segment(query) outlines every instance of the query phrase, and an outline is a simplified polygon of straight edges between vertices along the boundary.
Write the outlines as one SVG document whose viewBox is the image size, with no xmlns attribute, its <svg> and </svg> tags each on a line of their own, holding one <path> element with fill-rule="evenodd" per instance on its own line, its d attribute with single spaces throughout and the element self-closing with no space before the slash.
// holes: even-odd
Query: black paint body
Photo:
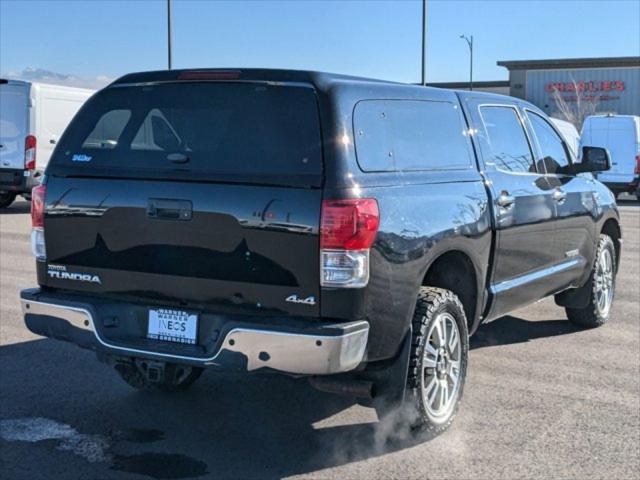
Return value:
<svg viewBox="0 0 640 480">
<path fill-rule="evenodd" d="M 446 252 L 463 253 L 475 270 L 477 295 L 469 330 L 473 332 L 481 323 L 542 298 L 584 284 L 588 279 L 598 235 L 607 219 L 619 220 L 614 198 L 592 175 L 509 174 L 485 164 L 480 136 L 475 135 L 478 104 L 508 104 L 524 113 L 524 107 L 543 114 L 536 107 L 513 98 L 472 92 L 460 92 L 309 72 L 243 70 L 237 81 L 306 84 L 316 92 L 322 137 L 323 175 L 306 187 L 213 181 L 157 179 L 85 178 L 55 167 L 47 171 L 45 233 L 48 262 L 38 262 L 38 281 L 49 296 L 71 294 L 139 305 L 173 306 L 220 315 L 259 317 L 265 322 L 285 316 L 311 323 L 366 319 L 371 326 L 366 359 L 370 362 L 392 358 L 397 353 L 410 324 L 418 291 L 431 265 Z M 467 138 L 471 161 L 468 168 L 394 172 L 363 172 L 357 158 L 353 116 L 355 105 L 362 100 L 418 100 L 453 103 L 470 134 Z M 371 252 L 370 282 L 363 289 L 324 289 L 319 282 L 319 225 L 322 199 L 376 198 L 380 213 L 380 227 Z M 175 82 L 180 71 L 128 74 L 115 84 Z M 100 276 L 101 283 L 77 282 L 48 276 L 47 265 L 64 265 L 70 271 Z M 158 200 L 170 201 L 190 212 L 188 218 L 158 218 Z M 496 202 L 501 191 L 510 191 L 516 203 L 507 213 Z M 317 298 L 315 305 L 285 302 L 291 294 Z M 568 197 L 561 205 L 553 201 L 553 190 L 561 185 Z"/>
</svg>

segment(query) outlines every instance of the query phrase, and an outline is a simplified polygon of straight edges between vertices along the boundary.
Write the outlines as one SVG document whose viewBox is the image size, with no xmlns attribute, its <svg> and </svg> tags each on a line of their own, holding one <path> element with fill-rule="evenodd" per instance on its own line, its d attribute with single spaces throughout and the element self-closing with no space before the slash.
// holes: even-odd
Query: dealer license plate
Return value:
<svg viewBox="0 0 640 480">
<path fill-rule="evenodd" d="M 197 328 L 198 316 L 181 310 L 165 309 L 150 309 L 148 317 L 148 338 L 152 339 L 189 344 L 196 344 Z"/>
</svg>

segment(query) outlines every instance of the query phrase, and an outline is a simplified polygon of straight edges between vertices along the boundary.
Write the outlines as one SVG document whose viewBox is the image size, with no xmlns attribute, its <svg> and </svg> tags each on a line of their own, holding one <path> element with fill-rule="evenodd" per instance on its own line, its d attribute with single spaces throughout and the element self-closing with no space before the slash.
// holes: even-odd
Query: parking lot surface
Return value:
<svg viewBox="0 0 640 480">
<path fill-rule="evenodd" d="M 30 223 L 28 203 L 20 201 L 0 214 L 0 477 L 4 479 L 50 479 L 249 478 L 424 479 L 602 478 L 639 479 L 640 463 L 640 205 L 633 200 L 620 201 L 624 238 L 624 248 L 611 321 L 600 329 L 580 330 L 567 321 L 562 310 L 550 298 L 483 326 L 471 342 L 470 362 L 463 404 L 451 430 L 433 440 L 420 442 L 402 439 L 392 426 L 379 423 L 373 410 L 357 405 L 351 400 L 315 391 L 305 381 L 276 376 L 232 375 L 207 372 L 190 391 L 179 394 L 154 394 L 135 391 L 122 382 L 110 368 L 96 361 L 93 354 L 68 344 L 35 336 L 23 326 L 18 297 L 19 290 L 36 284 L 34 263 L 29 246 Z"/>
</svg>

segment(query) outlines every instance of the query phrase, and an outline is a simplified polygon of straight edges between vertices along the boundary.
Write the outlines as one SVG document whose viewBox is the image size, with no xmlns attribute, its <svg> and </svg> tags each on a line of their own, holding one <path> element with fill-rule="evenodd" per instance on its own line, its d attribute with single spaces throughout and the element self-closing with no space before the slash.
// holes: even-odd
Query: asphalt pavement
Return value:
<svg viewBox="0 0 640 480">
<path fill-rule="evenodd" d="M 405 440 L 393 426 L 379 423 L 373 410 L 357 405 L 351 400 L 315 391 L 304 381 L 279 376 L 233 375 L 206 372 L 190 391 L 180 394 L 155 394 L 133 391 L 107 366 L 96 361 L 93 354 L 69 344 L 32 335 L 23 325 L 18 298 L 19 289 L 36 286 L 34 262 L 29 247 L 30 221 L 28 203 L 20 201 L 0 213 L 0 477 L 4 479 L 125 479 L 202 478 L 463 479 L 566 478 L 579 479 L 638 479 L 640 475 L 640 204 L 631 200 L 620 201 L 624 235 L 624 247 L 612 317 L 604 327 L 581 331 L 566 320 L 563 310 L 548 299 L 483 326 L 471 342 L 470 362 L 463 404 L 451 430 L 430 441 Z"/>
</svg>

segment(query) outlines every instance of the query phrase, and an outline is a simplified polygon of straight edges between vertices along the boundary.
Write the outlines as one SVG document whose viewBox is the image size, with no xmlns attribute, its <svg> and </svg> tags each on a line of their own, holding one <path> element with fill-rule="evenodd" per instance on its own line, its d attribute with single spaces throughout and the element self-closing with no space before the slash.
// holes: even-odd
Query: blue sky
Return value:
<svg viewBox="0 0 640 480">
<path fill-rule="evenodd" d="M 382 1 L 302 1 L 241 1 L 174 0 L 174 68 L 247 66 L 314 69 L 411 82 L 420 80 L 421 2 L 412 0 Z M 460 81 L 468 79 L 468 49 L 460 34 L 473 34 L 475 39 L 475 80 L 507 79 L 507 70 L 495 65 L 497 60 L 640 55 L 640 0 L 604 1 L 553 0 L 531 1 L 502 0 L 482 1 L 428 0 L 428 81 Z M 98 82 L 132 71 L 166 68 L 166 0 L 122 1 L 118 0 L 56 1 L 0 0 L 0 73 L 18 76 L 27 66 Z"/>
</svg>

